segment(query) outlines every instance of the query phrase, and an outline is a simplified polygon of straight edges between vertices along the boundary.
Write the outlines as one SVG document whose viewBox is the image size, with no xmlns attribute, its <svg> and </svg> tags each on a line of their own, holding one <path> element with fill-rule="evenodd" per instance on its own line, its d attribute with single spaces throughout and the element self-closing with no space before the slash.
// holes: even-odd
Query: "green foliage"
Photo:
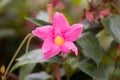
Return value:
<svg viewBox="0 0 120 80">
<path fill-rule="evenodd" d="M 108 79 L 108 75 L 107 70 L 108 72 L 107 67 L 108 66 L 101 64 L 103 65 L 100 64 L 98 68 L 95 63 L 91 60 L 85 60 L 81 62 L 80 63 L 79 68 L 84 72 L 92 77 L 94 78 L 92 79 L 103 80 L 107 80 Z"/>
<path fill-rule="evenodd" d="M 0 11 L 1 13 L 4 8 L 11 0 L 1 0 L 0 3 Z"/>
<path fill-rule="evenodd" d="M 47 62 L 55 62 L 62 63 L 62 62 L 61 58 L 57 56 L 51 59 L 45 60 L 43 58 L 43 54 L 41 49 L 37 49 L 32 51 L 31 51 L 27 54 L 26 54 L 21 57 L 17 59 L 17 63 L 11 68 L 10 72 L 11 72 L 18 68 L 18 67 L 30 64 L 42 63 Z"/>
<path fill-rule="evenodd" d="M 31 72 L 34 68 L 36 64 L 34 62 L 33 64 L 29 64 L 25 65 L 20 68 L 19 76 L 19 80 L 25 80 L 26 76 L 31 73 Z"/>
<path fill-rule="evenodd" d="M 34 73 L 27 76 L 25 80 L 47 80 L 52 77 L 52 76 L 45 72 L 41 72 L 37 73 Z"/>
<path fill-rule="evenodd" d="M 79 45 L 80 45 L 83 50 L 83 53 L 89 58 L 93 59 L 97 64 L 98 66 L 102 58 L 103 53 L 100 47 L 99 41 L 97 39 L 93 34 L 89 33 L 86 33 L 82 35 L 77 41 Z"/>
<path fill-rule="evenodd" d="M 50 23 L 37 19 L 31 18 L 26 18 L 27 20 L 33 23 L 38 26 L 52 25 Z"/>
<path fill-rule="evenodd" d="M 120 15 L 113 15 L 109 17 L 107 17 L 101 20 L 102 23 L 107 30 L 114 38 L 119 44 L 120 42 L 120 36 L 119 38 L 120 32 L 120 26 L 119 28 L 120 24 Z"/>
<path fill-rule="evenodd" d="M 105 48 L 103 49 L 108 50 L 113 40 L 113 37 L 104 29 L 105 30 L 101 30 L 96 36 L 98 39 L 102 48 Z"/>
</svg>

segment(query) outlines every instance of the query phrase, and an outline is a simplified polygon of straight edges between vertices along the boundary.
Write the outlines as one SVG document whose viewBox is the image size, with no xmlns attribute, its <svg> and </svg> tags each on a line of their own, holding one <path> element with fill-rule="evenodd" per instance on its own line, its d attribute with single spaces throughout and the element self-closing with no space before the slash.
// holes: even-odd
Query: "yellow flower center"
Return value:
<svg viewBox="0 0 120 80">
<path fill-rule="evenodd" d="M 63 37 L 59 36 L 56 36 L 54 40 L 54 43 L 60 46 L 63 44 L 64 44 L 65 41 Z"/>
</svg>

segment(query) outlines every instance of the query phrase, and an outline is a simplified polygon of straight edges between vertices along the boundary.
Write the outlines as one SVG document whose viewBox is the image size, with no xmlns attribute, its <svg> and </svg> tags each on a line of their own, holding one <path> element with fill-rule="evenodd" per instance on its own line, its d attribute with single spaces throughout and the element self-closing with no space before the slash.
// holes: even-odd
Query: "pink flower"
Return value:
<svg viewBox="0 0 120 80">
<path fill-rule="evenodd" d="M 96 19 L 95 18 L 94 12 L 92 12 L 86 11 L 85 15 L 86 19 L 90 22 L 92 22 Z"/>
<path fill-rule="evenodd" d="M 110 11 L 109 7 L 106 7 L 106 8 L 100 11 L 99 16 L 100 19 L 104 18 L 105 16 L 109 16 L 110 15 Z"/>
<path fill-rule="evenodd" d="M 53 18 L 53 22 L 52 25 L 42 26 L 44 27 L 39 27 L 32 31 L 32 33 L 44 41 L 42 48 L 42 50 L 44 54 L 44 59 L 47 59 L 52 57 L 60 53 L 61 52 L 66 53 L 64 54 L 68 54 L 70 51 L 71 50 L 76 54 L 74 55 L 78 55 L 78 50 L 74 43 L 72 42 L 75 41 L 76 41 L 79 36 L 80 36 L 82 31 L 82 26 L 84 25 L 80 24 L 75 24 L 71 26 L 70 26 L 68 22 L 64 16 L 63 14 L 56 12 Z"/>
</svg>

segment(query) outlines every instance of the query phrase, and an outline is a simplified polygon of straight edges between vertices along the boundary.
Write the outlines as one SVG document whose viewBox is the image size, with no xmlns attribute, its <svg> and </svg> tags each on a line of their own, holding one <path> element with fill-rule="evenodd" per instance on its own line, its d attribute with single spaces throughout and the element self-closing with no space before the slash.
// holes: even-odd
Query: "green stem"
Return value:
<svg viewBox="0 0 120 80">
<path fill-rule="evenodd" d="M 115 67 L 112 74 L 111 80 L 114 80 L 114 76 L 117 68 Z"/>
<path fill-rule="evenodd" d="M 32 34 L 31 35 L 28 39 L 25 52 L 26 56 L 27 56 L 30 43 L 31 39 L 35 36 Z"/>
<path fill-rule="evenodd" d="M 13 56 L 8 66 L 7 67 L 6 71 L 5 72 L 4 76 L 6 76 L 12 64 L 18 53 L 22 47 L 23 45 L 26 41 L 32 34 L 31 33 L 27 35 L 21 43 Z"/>
</svg>

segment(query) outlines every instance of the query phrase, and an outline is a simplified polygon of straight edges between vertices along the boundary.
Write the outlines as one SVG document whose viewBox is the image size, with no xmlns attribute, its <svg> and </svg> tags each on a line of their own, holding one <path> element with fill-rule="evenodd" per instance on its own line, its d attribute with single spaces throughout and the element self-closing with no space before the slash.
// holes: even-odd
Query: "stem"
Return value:
<svg viewBox="0 0 120 80">
<path fill-rule="evenodd" d="M 111 80 L 114 80 L 114 77 L 117 67 L 115 67 L 112 74 Z"/>
<path fill-rule="evenodd" d="M 56 77 L 57 80 L 61 80 L 60 72 L 59 68 L 60 70 L 60 65 L 57 63 L 55 63 L 54 66 L 54 73 Z"/>
<path fill-rule="evenodd" d="M 6 76 L 12 64 L 18 53 L 22 47 L 24 43 L 25 43 L 29 36 L 30 37 L 32 34 L 31 33 L 27 35 L 21 43 L 13 56 L 8 66 L 7 67 L 7 68 L 5 72 L 4 76 Z"/>
<path fill-rule="evenodd" d="M 8 74 L 7 78 L 12 78 L 12 80 L 19 80 L 17 76 L 11 73 L 12 74 Z"/>
<path fill-rule="evenodd" d="M 52 4 L 47 4 L 47 9 L 49 22 L 53 23 L 52 22 L 54 13 L 54 9 Z"/>
<path fill-rule="evenodd" d="M 32 34 L 31 35 L 28 39 L 26 47 L 25 54 L 28 54 L 28 51 L 31 39 L 35 36 Z"/>
</svg>

